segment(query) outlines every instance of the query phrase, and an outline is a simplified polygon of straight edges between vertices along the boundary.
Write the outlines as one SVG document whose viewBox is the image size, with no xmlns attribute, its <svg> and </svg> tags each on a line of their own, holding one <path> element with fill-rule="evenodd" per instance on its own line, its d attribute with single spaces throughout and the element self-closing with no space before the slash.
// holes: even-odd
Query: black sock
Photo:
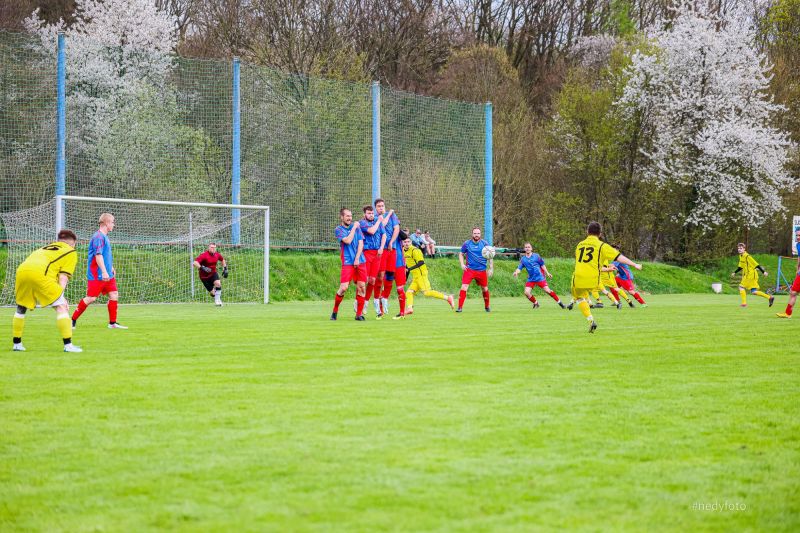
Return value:
<svg viewBox="0 0 800 533">
<path fill-rule="evenodd" d="M 13 337 L 13 342 L 14 344 L 18 344 L 22 342 L 22 338 L 20 337 Z"/>
<path fill-rule="evenodd" d="M 64 345 L 68 345 L 69 344 L 72 342 L 71 337 L 69 338 L 64 338 L 63 341 Z"/>
</svg>

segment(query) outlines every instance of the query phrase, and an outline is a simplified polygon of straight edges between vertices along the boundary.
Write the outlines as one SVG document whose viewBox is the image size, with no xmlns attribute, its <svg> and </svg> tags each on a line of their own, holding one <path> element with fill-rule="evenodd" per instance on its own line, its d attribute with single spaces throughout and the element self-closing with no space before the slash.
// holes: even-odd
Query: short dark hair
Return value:
<svg viewBox="0 0 800 533">
<path fill-rule="evenodd" d="M 476 226 L 475 225 L 472 229 L 473 232 L 475 229 L 479 229 L 477 230 L 482 231 L 480 227 Z"/>
<path fill-rule="evenodd" d="M 57 238 L 59 241 L 70 240 L 77 242 L 77 237 L 75 233 L 67 229 L 63 229 L 58 232 Z"/>
<path fill-rule="evenodd" d="M 340 217 L 343 216 L 344 212 L 346 211 L 350 211 L 350 209 L 345 207 L 342 207 L 340 210 L 339 215 Z"/>
<path fill-rule="evenodd" d="M 372 211 L 374 210 L 372 205 L 367 205 L 363 206 L 363 212 L 365 213 L 368 211 Z"/>
<path fill-rule="evenodd" d="M 376 207 L 378 203 L 384 203 L 385 205 L 385 200 L 381 198 L 376 198 L 374 202 L 374 204 Z"/>
<path fill-rule="evenodd" d="M 599 236 L 601 233 L 601 224 L 595 221 L 593 221 L 588 224 L 587 229 L 587 233 L 590 235 Z"/>
</svg>

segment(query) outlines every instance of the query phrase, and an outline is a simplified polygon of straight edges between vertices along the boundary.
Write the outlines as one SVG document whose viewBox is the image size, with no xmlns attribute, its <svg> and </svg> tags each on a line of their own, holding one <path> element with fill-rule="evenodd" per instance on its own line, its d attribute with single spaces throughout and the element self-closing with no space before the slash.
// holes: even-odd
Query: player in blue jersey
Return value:
<svg viewBox="0 0 800 533">
<path fill-rule="evenodd" d="M 380 293 L 380 286 L 376 287 L 376 283 L 380 269 L 381 263 L 387 238 L 383 228 L 383 215 L 379 215 L 376 219 L 374 209 L 372 205 L 367 205 L 363 207 L 364 217 L 358 222 L 364 238 L 364 253 L 366 261 L 367 273 L 367 282 L 366 287 L 365 302 L 369 302 L 374 290 L 376 295 Z M 378 306 L 376 313 L 380 316 L 380 310 Z"/>
<path fill-rule="evenodd" d="M 483 257 L 482 252 L 483 248 L 490 245 L 487 241 L 481 238 L 481 229 L 475 226 L 472 231 L 472 239 L 468 240 L 464 242 L 459 253 L 459 261 L 463 272 L 461 289 L 459 295 L 459 302 L 456 312 L 462 312 L 463 305 L 466 298 L 468 288 L 470 284 L 474 279 L 483 292 L 486 313 L 490 311 L 490 295 L 488 285 L 488 277 L 492 275 L 493 271 L 493 259 L 488 260 Z"/>
<path fill-rule="evenodd" d="M 519 265 L 512 275 L 516 278 L 523 269 L 527 271 L 527 280 L 525 285 L 524 294 L 532 303 L 534 308 L 538 308 L 539 304 L 532 293 L 533 287 L 540 287 L 564 310 L 566 307 L 555 292 L 550 289 L 545 278 L 552 278 L 552 274 L 547 270 L 544 260 L 538 253 L 534 253 L 530 242 L 526 242 L 524 245 L 525 254 L 521 257 Z"/>
<path fill-rule="evenodd" d="M 352 211 L 343 207 L 340 211 L 340 225 L 335 228 L 334 233 L 340 244 L 340 256 L 342 263 L 340 278 L 340 286 L 336 293 L 333 311 L 330 318 L 336 321 L 338 310 L 351 281 L 355 278 L 356 284 L 356 295 L 357 305 L 355 321 L 365 321 L 363 314 L 365 291 L 365 285 L 367 278 L 366 260 L 363 253 L 364 239 L 359 224 L 354 224 L 352 220 Z"/>
<path fill-rule="evenodd" d="M 386 235 L 383 255 L 376 282 L 374 295 L 376 310 L 380 318 L 388 312 L 388 300 L 395 277 L 396 270 L 398 237 L 400 230 L 399 219 L 393 210 L 386 211 L 386 204 L 382 198 L 377 198 L 374 203 L 376 212 L 382 219 L 383 230 Z"/>
<path fill-rule="evenodd" d="M 633 274 L 627 265 L 618 261 L 614 261 L 612 264 L 616 269 L 616 274 L 615 279 L 617 283 L 618 287 L 631 294 L 640 304 L 642 306 L 646 307 L 647 305 L 636 288 L 633 281 Z M 633 302 L 628 301 L 629 305 L 633 308 Z"/>
<path fill-rule="evenodd" d="M 108 295 L 108 302 L 107 306 L 109 318 L 108 329 L 129 329 L 117 322 L 118 299 L 119 295 L 116 280 L 116 271 L 114 267 L 111 246 L 108 235 L 115 228 L 115 217 L 109 213 L 102 213 L 99 218 L 99 229 L 92 237 L 89 243 L 87 258 L 87 292 L 85 297 L 79 301 L 78 307 L 72 316 L 72 328 L 76 327 L 77 321 L 90 304 L 94 302 L 100 294 Z"/>
</svg>

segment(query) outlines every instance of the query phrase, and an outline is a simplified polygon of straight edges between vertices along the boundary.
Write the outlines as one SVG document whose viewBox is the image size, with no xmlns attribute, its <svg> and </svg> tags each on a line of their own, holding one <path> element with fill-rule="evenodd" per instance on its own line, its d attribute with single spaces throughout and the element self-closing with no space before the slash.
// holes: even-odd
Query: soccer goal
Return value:
<svg viewBox="0 0 800 533">
<path fill-rule="evenodd" d="M 30 209 L 0 214 L 6 233 L 8 248 L 5 281 L 0 298 L 0 305 L 13 305 L 15 269 L 33 249 L 53 241 L 58 231 L 63 228 L 72 230 L 78 237 L 79 262 L 67 292 L 68 301 L 73 302 L 85 295 L 88 242 L 97 229 L 100 214 L 108 212 L 114 215 L 116 224 L 113 232 L 109 234 L 121 303 L 178 303 L 211 301 L 192 263 L 213 241 L 227 262 L 230 277 L 222 279 L 225 302 L 269 302 L 269 252 L 270 210 L 268 206 L 163 201 L 75 196 L 57 196 L 53 200 Z"/>
</svg>

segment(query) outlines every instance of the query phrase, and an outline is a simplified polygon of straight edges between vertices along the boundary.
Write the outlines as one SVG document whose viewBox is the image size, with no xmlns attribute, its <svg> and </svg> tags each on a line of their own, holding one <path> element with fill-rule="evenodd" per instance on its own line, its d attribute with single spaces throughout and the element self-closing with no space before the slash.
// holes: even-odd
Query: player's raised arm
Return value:
<svg viewBox="0 0 800 533">
<path fill-rule="evenodd" d="M 626 265 L 631 266 L 638 270 L 642 270 L 642 265 L 631 260 L 622 254 L 618 254 L 620 255 L 615 260 L 619 262 Z"/>
</svg>

